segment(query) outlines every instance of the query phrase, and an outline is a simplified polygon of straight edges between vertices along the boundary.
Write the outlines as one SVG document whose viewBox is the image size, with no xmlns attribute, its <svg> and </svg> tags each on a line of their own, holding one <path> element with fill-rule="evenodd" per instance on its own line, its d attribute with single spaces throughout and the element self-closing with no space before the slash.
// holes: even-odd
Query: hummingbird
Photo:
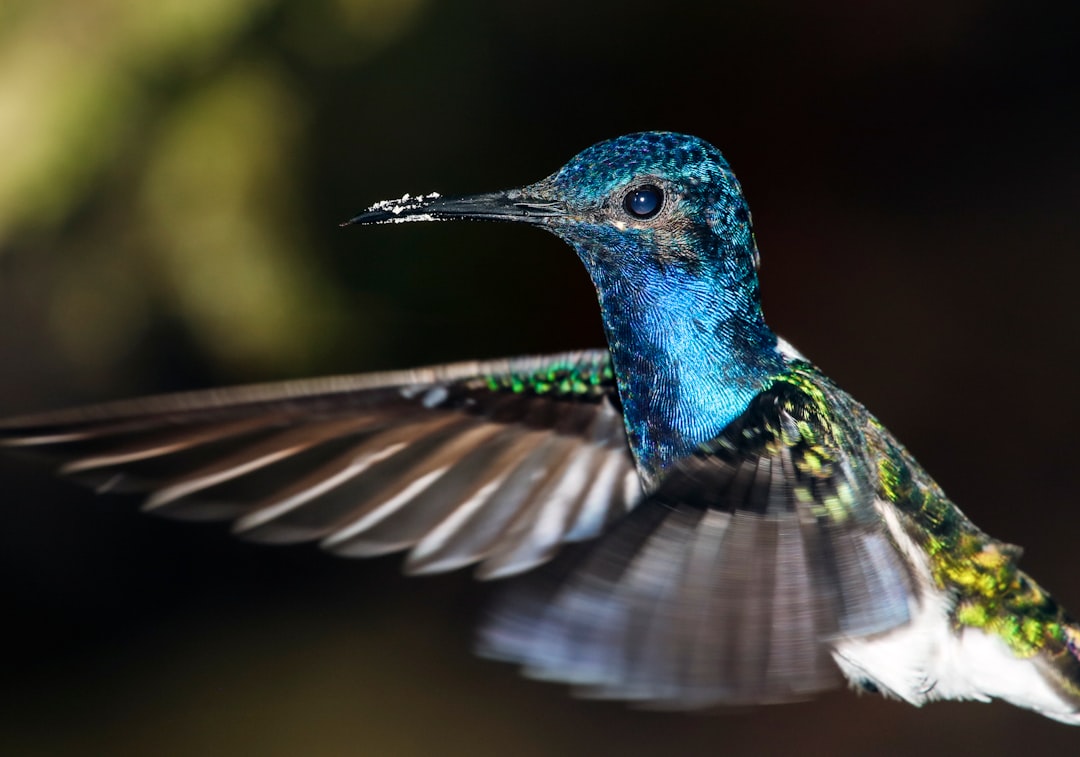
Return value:
<svg viewBox="0 0 1080 757">
<path fill-rule="evenodd" d="M 1065 723 L 1080 724 L 1080 628 L 1018 564 L 1020 550 L 978 530 L 879 421 L 766 324 L 760 302 L 757 247 L 745 194 L 722 153 L 699 137 L 646 131 L 597 143 L 540 182 L 506 191 L 451 198 L 434 193 L 378 202 L 343 225 L 474 219 L 520 223 L 547 230 L 571 245 L 595 286 L 608 348 L 176 394 L 21 417 L 0 422 L 0 445 L 57 459 L 60 473 L 104 492 L 139 492 L 147 512 L 186 520 L 228 520 L 241 538 L 273 544 L 314 542 L 334 556 L 365 557 L 405 551 L 404 571 L 422 575 L 472 566 L 481 580 L 505 579 L 479 632 L 478 652 L 519 666 L 530 677 L 567 683 L 583 694 L 671 710 L 797 701 L 843 683 L 920 706 L 935 699 L 1004 700 Z"/>
</svg>

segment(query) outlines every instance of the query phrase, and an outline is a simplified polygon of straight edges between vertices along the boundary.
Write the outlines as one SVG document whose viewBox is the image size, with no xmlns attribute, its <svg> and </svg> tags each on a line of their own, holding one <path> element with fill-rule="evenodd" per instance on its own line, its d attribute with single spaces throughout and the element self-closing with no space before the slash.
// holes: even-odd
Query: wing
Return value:
<svg viewBox="0 0 1080 757">
<path fill-rule="evenodd" d="M 783 377 L 756 398 L 741 417 L 712 442 L 673 467 L 650 496 L 600 540 L 509 586 L 481 632 L 480 651 L 485 655 L 522 664 L 531 676 L 581 685 L 587 695 L 637 700 L 664 707 L 692 708 L 717 704 L 762 703 L 802 698 L 838 683 L 840 675 L 830 656 L 831 643 L 843 637 L 862 636 L 890 629 L 908 621 L 912 581 L 876 510 L 872 472 L 859 454 L 860 430 L 846 427 L 831 414 L 826 388 L 806 373 Z"/>
<path fill-rule="evenodd" d="M 405 568 L 414 573 L 445 571 L 480 561 L 479 576 L 490 579 L 525 570 L 550 558 L 562 543 L 588 539 L 635 505 L 642 491 L 628 447 L 607 350 L 590 351 L 181 394 L 115 403 L 0 422 L 0 446 L 39 452 L 63 462 L 59 472 L 104 491 L 144 492 L 146 511 L 183 519 L 234 520 L 234 530 L 246 539 L 278 543 L 318 541 L 323 548 L 341 556 L 364 557 L 411 548 Z"/>
</svg>

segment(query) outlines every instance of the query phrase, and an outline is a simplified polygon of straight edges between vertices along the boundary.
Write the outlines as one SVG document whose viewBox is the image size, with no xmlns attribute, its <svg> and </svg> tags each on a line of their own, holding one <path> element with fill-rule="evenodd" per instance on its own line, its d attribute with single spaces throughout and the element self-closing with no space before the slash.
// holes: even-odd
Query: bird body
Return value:
<svg viewBox="0 0 1080 757">
<path fill-rule="evenodd" d="M 1067 723 L 1080 724 L 1080 629 L 1017 564 L 1019 550 L 985 535 L 968 520 L 879 421 L 766 326 L 760 305 L 757 249 L 743 192 L 720 151 L 694 136 L 649 132 L 608 140 L 585 150 L 549 178 L 517 190 L 450 199 L 434 194 L 378 203 L 348 223 L 360 224 L 469 218 L 522 222 L 552 231 L 575 249 L 597 291 L 609 349 L 161 397 L 0 422 L 0 444 L 60 457 L 64 472 L 100 488 L 147 492 L 146 509 L 179 518 L 232 519 L 241 536 L 269 542 L 317 541 L 330 552 L 354 558 L 408 549 L 406 570 L 422 574 L 476 564 L 479 578 L 511 577 L 480 631 L 480 653 L 519 664 L 532 676 L 571 683 L 586 693 L 676 708 L 799 700 L 846 678 L 854 685 L 919 704 L 936 699 L 1004 699 Z"/>
</svg>

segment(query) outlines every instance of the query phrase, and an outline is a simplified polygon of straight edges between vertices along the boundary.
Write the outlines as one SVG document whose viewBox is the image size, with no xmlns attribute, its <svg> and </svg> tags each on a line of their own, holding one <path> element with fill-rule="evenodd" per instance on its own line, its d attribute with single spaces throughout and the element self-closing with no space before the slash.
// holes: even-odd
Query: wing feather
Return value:
<svg viewBox="0 0 1080 757">
<path fill-rule="evenodd" d="M 876 510 L 874 482 L 858 455 L 859 433 L 831 416 L 827 392 L 803 382 L 778 380 L 751 403 L 744 415 L 689 458 L 674 463 L 651 494 L 598 541 L 508 588 L 481 631 L 480 653 L 519 664 L 533 677 L 569 682 L 585 695 L 634 700 L 669 709 L 794 700 L 836 685 L 842 679 L 828 651 L 839 638 L 871 635 L 907 622 L 913 595 L 911 579 Z"/>
<path fill-rule="evenodd" d="M 244 538 L 272 543 L 316 541 L 335 555 L 361 557 L 412 548 L 407 570 L 434 573 L 483 561 L 479 577 L 494 578 L 516 573 L 548 560 L 564 542 L 588 538 L 635 504 L 642 494 L 626 441 L 607 350 L 438 366 L 422 369 L 188 393 L 114 403 L 0 422 L 0 445 L 52 457 L 62 463 L 58 472 L 100 490 L 144 494 L 146 511 L 181 519 L 234 520 L 234 530 Z"/>
</svg>

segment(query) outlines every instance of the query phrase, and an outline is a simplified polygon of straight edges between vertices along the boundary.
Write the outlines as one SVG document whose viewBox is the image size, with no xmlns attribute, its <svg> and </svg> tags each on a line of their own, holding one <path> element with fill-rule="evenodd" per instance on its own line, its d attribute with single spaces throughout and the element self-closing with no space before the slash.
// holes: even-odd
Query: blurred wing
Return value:
<svg viewBox="0 0 1080 757">
<path fill-rule="evenodd" d="M 60 472 L 103 491 L 142 492 L 147 511 L 183 519 L 235 519 L 234 531 L 248 539 L 277 543 L 315 541 L 331 553 L 358 558 L 412 548 L 405 567 L 413 573 L 444 571 L 480 561 L 479 576 L 493 578 L 525 570 L 550 558 L 562 543 L 590 538 L 637 503 L 642 490 L 627 443 L 607 350 L 591 351 L 179 394 L 0 421 L 0 445 L 35 451 L 63 461 Z"/>
<path fill-rule="evenodd" d="M 877 513 L 873 485 L 862 459 L 848 453 L 857 431 L 843 429 L 831 416 L 822 391 L 779 379 L 715 440 L 672 468 L 656 491 L 602 538 L 531 576 L 509 584 L 481 632 L 480 653 L 524 665 L 528 675 L 580 685 L 586 695 L 637 700 L 661 707 L 690 708 L 718 704 L 763 703 L 803 698 L 841 680 L 828 651 L 837 638 L 878 633 L 908 621 L 911 580 Z"/>
</svg>

